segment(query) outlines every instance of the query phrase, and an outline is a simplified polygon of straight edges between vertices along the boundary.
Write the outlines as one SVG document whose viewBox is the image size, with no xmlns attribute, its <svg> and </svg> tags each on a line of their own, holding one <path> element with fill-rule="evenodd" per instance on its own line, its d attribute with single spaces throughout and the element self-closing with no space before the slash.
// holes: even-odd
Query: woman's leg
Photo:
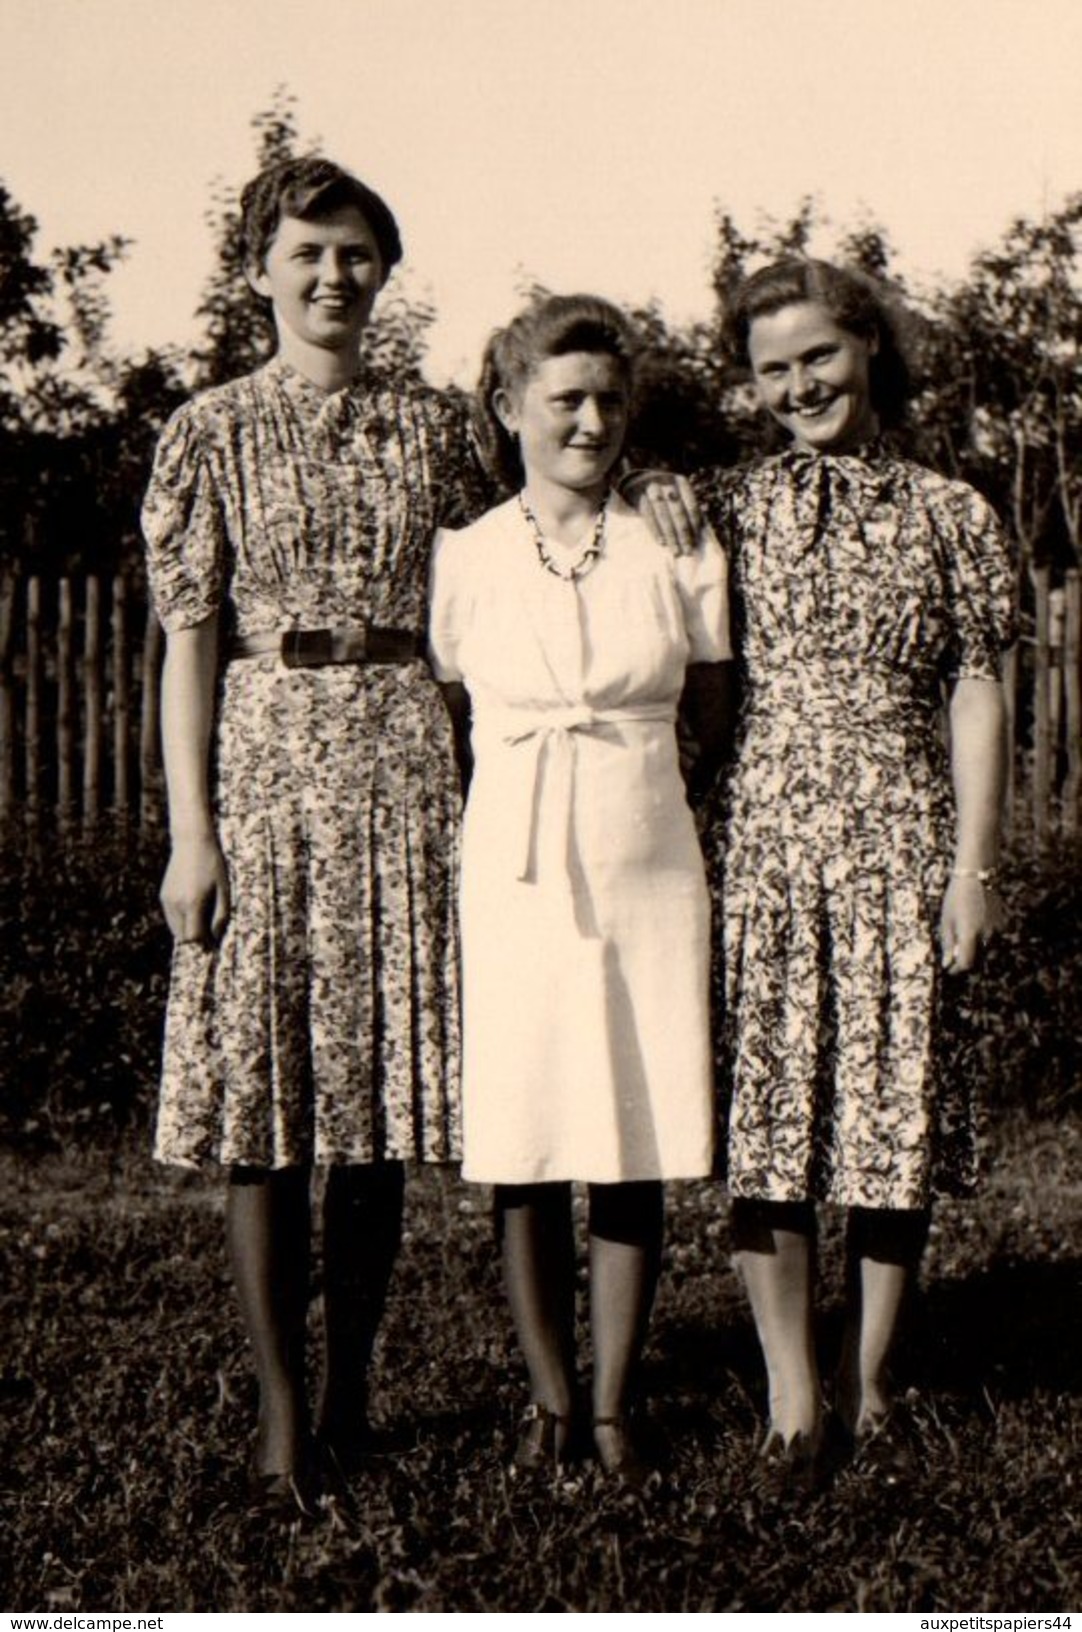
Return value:
<svg viewBox="0 0 1082 1632">
<path fill-rule="evenodd" d="M 335 1167 L 328 1171 L 323 1204 L 323 1261 L 325 1364 L 319 1416 L 320 1435 L 347 1467 L 362 1455 L 368 1439 L 368 1373 L 374 1347 L 385 1310 L 391 1279 L 401 1241 L 403 1219 L 404 1165 L 399 1161 Z"/>
<path fill-rule="evenodd" d="M 732 1232 L 736 1263 L 747 1290 L 767 1369 L 771 1428 L 787 1445 L 799 1434 L 817 1437 L 821 1418 L 821 1388 L 815 1352 L 813 1325 L 813 1290 L 816 1231 L 814 1206 L 810 1203 L 786 1203 L 736 1199 L 732 1209 Z"/>
<path fill-rule="evenodd" d="M 569 1417 L 573 1407 L 575 1380 L 575 1260 L 570 1185 L 562 1183 L 496 1187 L 494 1195 L 496 1228 L 501 1247 L 505 1283 L 518 1339 L 528 1369 L 532 1400 L 561 1418 Z"/>
<path fill-rule="evenodd" d="M 595 1423 L 621 1418 L 627 1411 L 631 1386 L 644 1344 L 660 1268 L 664 1215 L 662 1183 L 647 1181 L 589 1186 L 590 1308 L 593 1355 L 593 1414 Z M 594 1430 L 603 1459 L 605 1430 Z"/>
<path fill-rule="evenodd" d="M 906 1293 L 911 1285 L 926 1244 L 930 1219 L 930 1210 L 877 1210 L 854 1208 L 849 1213 L 846 1247 L 847 1265 L 847 1314 L 837 1389 L 837 1408 L 847 1427 L 859 1434 L 885 1417 L 890 1408 L 891 1396 L 887 1367 Z"/>
<path fill-rule="evenodd" d="M 270 1172 L 260 1169 L 236 1168 L 231 1171 L 226 1206 L 227 1246 L 242 1316 L 253 1353 L 260 1394 L 258 1437 L 253 1462 L 257 1475 L 293 1475 L 302 1469 L 308 1446 L 309 1426 L 305 1384 L 305 1349 L 310 1247 L 309 1169 L 291 1168 Z"/>
</svg>

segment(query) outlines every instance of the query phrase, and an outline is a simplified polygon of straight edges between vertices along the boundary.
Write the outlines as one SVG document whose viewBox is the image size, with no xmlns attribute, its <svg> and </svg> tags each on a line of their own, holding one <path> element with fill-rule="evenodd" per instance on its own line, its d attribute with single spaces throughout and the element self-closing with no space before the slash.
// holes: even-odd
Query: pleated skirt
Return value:
<svg viewBox="0 0 1082 1632">
<path fill-rule="evenodd" d="M 191 1166 L 211 1162 L 272 1168 L 391 1159 L 449 1161 L 460 1156 L 460 1053 L 456 900 L 460 801 L 446 710 L 424 665 L 287 670 L 275 656 L 233 663 L 225 670 L 216 725 L 214 779 L 217 825 L 229 872 L 232 907 L 226 935 L 215 950 L 186 944 L 175 948 L 166 1026 L 155 1154 L 163 1161 Z"/>
</svg>

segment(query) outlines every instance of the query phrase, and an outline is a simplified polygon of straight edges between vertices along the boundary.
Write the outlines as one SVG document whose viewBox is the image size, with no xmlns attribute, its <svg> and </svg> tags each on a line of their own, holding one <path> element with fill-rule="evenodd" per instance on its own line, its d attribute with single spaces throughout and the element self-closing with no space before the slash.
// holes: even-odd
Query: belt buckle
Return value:
<svg viewBox="0 0 1082 1632">
<path fill-rule="evenodd" d="M 286 667 L 292 669 L 321 667 L 335 662 L 333 632 L 329 629 L 307 630 L 294 629 L 283 632 L 281 644 L 281 658 Z"/>
<path fill-rule="evenodd" d="M 368 626 L 355 626 L 344 628 L 326 628 L 314 630 L 293 629 L 282 632 L 280 655 L 285 666 L 289 668 L 314 668 L 346 663 L 362 663 L 367 660 L 368 644 Z"/>
</svg>

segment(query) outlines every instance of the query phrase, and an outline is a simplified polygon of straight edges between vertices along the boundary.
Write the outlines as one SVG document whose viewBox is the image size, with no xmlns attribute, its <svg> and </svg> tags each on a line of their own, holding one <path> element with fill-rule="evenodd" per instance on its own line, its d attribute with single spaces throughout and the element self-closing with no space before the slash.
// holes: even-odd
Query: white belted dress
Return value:
<svg viewBox="0 0 1082 1632">
<path fill-rule="evenodd" d="M 463 1111 L 464 1175 L 473 1181 L 518 1184 L 574 1179 L 600 1183 L 707 1175 L 713 1162 L 713 1103 L 708 991 L 709 903 L 698 839 L 680 775 L 674 722 L 688 663 L 725 660 L 730 656 L 725 559 L 716 543 L 678 560 L 657 545 L 634 511 L 613 496 L 607 514 L 603 556 L 574 582 L 545 570 L 517 500 L 505 503 L 465 530 L 440 534 L 434 555 L 430 652 L 437 679 L 464 681 L 470 693 L 475 767 L 464 823 L 461 897 L 464 1049 Z M 575 557 L 548 545 L 557 562 Z"/>
</svg>

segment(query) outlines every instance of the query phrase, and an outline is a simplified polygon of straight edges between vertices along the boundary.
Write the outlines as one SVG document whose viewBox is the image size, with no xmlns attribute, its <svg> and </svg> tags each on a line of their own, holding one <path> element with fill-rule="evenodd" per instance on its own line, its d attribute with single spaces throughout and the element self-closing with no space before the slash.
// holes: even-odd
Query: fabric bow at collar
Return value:
<svg viewBox="0 0 1082 1632">
<path fill-rule="evenodd" d="M 817 454 L 795 449 L 781 455 L 780 465 L 794 483 L 800 554 L 813 550 L 828 540 L 832 550 L 862 560 L 867 557 L 869 545 L 876 543 L 872 519 L 875 508 L 891 486 L 891 471 L 876 458 L 883 450 L 877 442 L 858 454 Z"/>
<path fill-rule="evenodd" d="M 799 484 L 819 488 L 825 483 L 836 496 L 847 495 L 861 502 L 873 503 L 890 482 L 890 471 L 881 463 L 882 445 L 876 442 L 854 454 L 812 453 L 804 450 L 793 449 L 781 456 L 781 461 Z"/>
<path fill-rule="evenodd" d="M 288 398 L 302 407 L 306 417 L 310 416 L 313 427 L 332 452 L 351 439 L 362 426 L 366 405 L 366 397 L 362 382 L 358 379 L 329 393 L 308 379 L 278 355 L 267 364 L 268 369 L 280 382 Z"/>
</svg>

